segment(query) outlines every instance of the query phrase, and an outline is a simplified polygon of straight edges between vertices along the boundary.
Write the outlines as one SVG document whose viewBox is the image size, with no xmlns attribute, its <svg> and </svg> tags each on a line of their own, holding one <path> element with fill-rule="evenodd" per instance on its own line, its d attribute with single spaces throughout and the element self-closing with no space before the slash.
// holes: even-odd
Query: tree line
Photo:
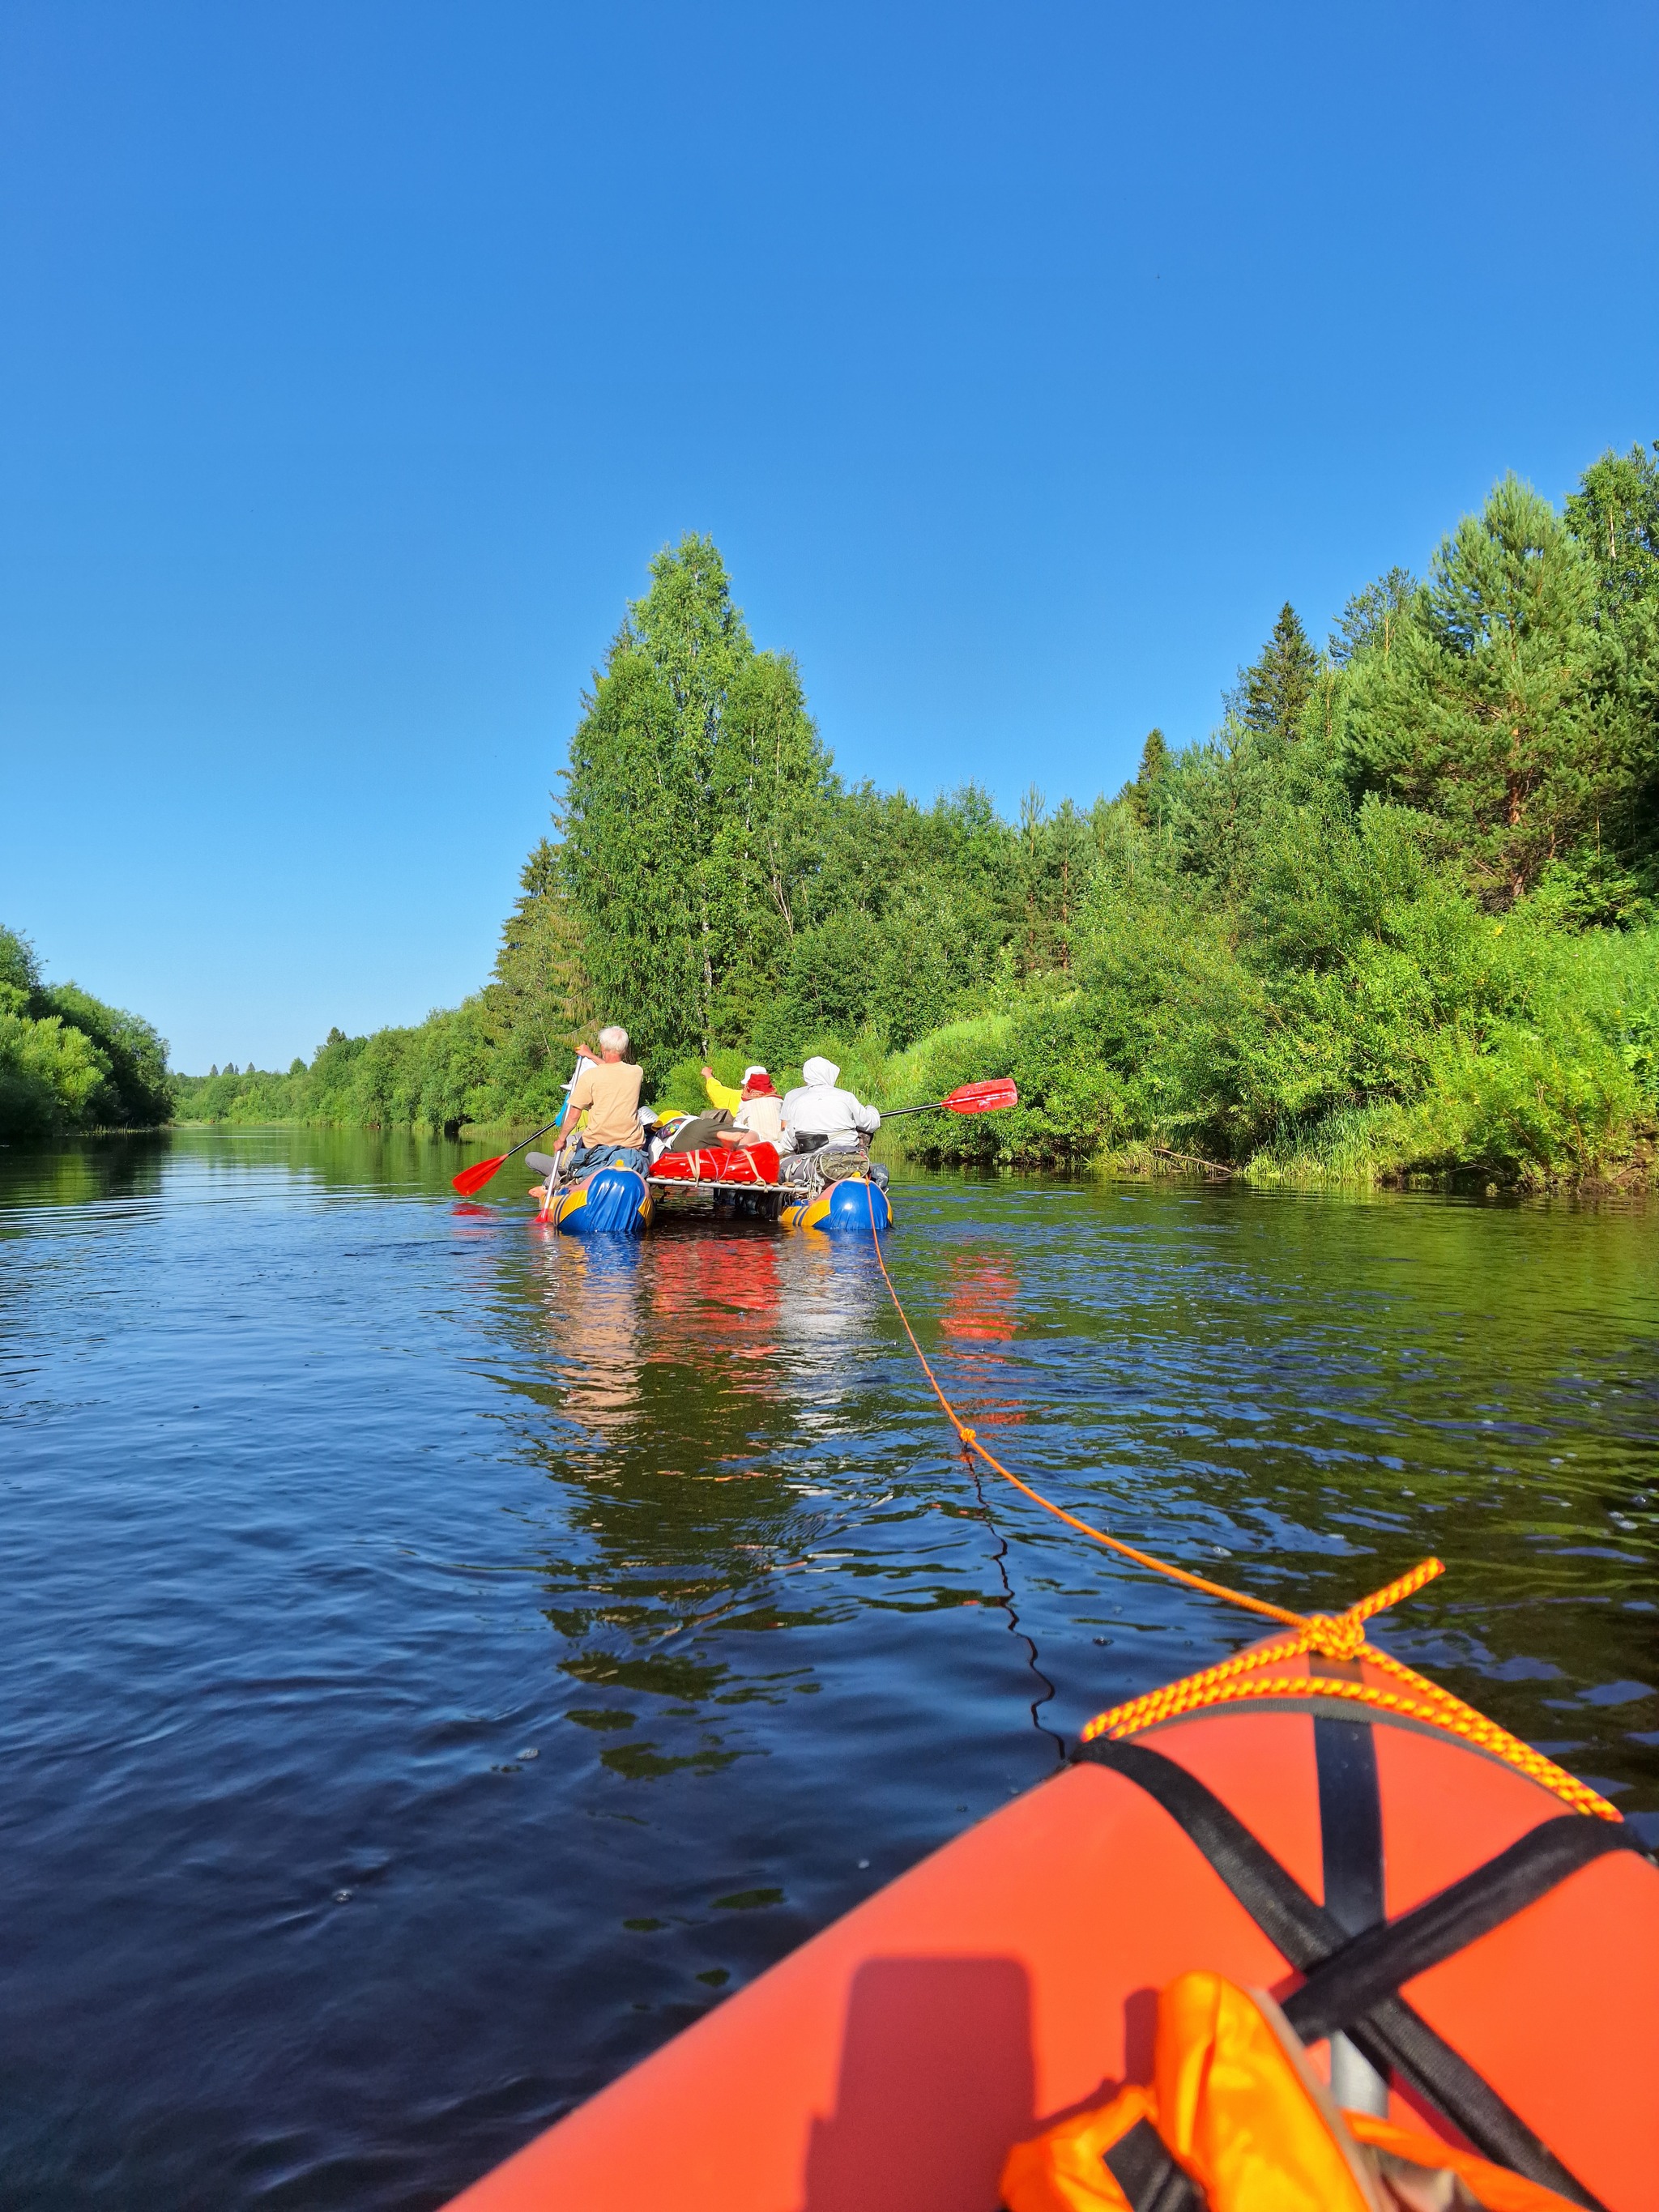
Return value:
<svg viewBox="0 0 1659 2212">
<path fill-rule="evenodd" d="M 19 932 L 0 926 L 0 1139 L 45 1136 L 66 1129 L 152 1127 L 172 1118 L 173 1098 L 167 1071 L 167 1046 L 149 1023 L 99 1000 L 73 983 L 46 986 L 32 941 Z"/>
<path fill-rule="evenodd" d="M 1396 568 L 1355 593 L 1322 647 L 1287 605 L 1204 743 L 1177 749 L 1152 730 L 1132 782 L 1085 808 L 1030 793 L 1012 820 L 972 785 L 927 804 L 837 776 L 792 656 L 755 647 L 716 546 L 695 534 L 659 554 L 585 696 L 549 835 L 529 857 L 490 981 L 471 1000 L 414 1028 L 330 1042 L 286 1077 L 219 1075 L 185 1087 L 182 1107 L 198 1116 L 419 1121 L 438 1127 L 542 1115 L 556 1103 L 573 1043 L 600 1014 L 625 1023 L 659 1096 L 689 1103 L 699 1061 L 755 1056 L 784 1070 L 825 1047 L 893 1103 L 1012 1066 L 1026 1102 L 1017 1115 L 921 1131 L 933 1156 L 1054 1167 L 1170 1152 L 1256 1174 L 1484 1173 L 1508 1181 L 1643 1171 L 1654 1155 L 1659 811 L 1659 447 L 1601 456 L 1559 510 L 1511 476 L 1442 541 L 1420 579 Z"/>
</svg>

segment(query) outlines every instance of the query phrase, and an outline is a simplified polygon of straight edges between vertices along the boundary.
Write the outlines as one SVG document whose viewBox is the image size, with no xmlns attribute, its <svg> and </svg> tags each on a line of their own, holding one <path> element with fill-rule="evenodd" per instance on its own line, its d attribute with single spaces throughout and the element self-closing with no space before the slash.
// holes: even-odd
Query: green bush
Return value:
<svg viewBox="0 0 1659 2212">
<path fill-rule="evenodd" d="M 107 1064 L 85 1034 L 55 1016 L 38 1019 L 28 1017 L 25 995 L 9 984 L 0 984 L 0 1131 L 9 1137 L 46 1135 L 58 1128 L 91 1126 L 96 1119 L 96 1103 L 107 1088 Z"/>
<path fill-rule="evenodd" d="M 0 927 L 0 1137 L 41 1136 L 66 1128 L 152 1127 L 170 1118 L 171 1099 L 164 1043 L 149 1023 L 95 999 L 73 984 L 46 986 L 32 945 L 20 933 Z"/>
</svg>

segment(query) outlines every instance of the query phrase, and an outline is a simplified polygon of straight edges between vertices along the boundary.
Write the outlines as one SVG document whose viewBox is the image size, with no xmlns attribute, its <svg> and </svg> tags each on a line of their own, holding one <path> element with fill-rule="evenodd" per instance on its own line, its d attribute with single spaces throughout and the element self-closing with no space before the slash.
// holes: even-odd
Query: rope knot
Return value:
<svg viewBox="0 0 1659 2212">
<path fill-rule="evenodd" d="M 1313 1615 L 1308 1631 L 1308 1647 L 1322 1656 L 1334 1659 L 1355 1659 L 1365 1646 L 1364 1622 L 1353 1611 L 1339 1615 Z"/>
<path fill-rule="evenodd" d="M 957 1422 L 957 1435 L 964 1451 L 972 1450 L 976 1442 L 975 1431 L 968 1425 Z"/>
</svg>

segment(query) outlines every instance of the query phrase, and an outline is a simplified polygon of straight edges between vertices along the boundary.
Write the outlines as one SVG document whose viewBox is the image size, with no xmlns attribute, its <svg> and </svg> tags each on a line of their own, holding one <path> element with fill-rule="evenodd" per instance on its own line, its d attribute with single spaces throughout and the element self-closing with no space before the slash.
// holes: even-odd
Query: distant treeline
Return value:
<svg viewBox="0 0 1659 2212">
<path fill-rule="evenodd" d="M 1396 568 L 1357 593 L 1322 649 L 1287 605 L 1206 743 L 1176 751 L 1153 730 L 1133 782 L 1085 810 L 1030 795 L 1012 822 L 972 787 L 927 805 L 836 776 L 789 656 L 755 650 L 714 544 L 694 536 L 657 557 L 586 699 L 550 838 L 531 854 L 491 981 L 477 996 L 415 1027 L 329 1042 L 285 1076 L 231 1072 L 179 1084 L 179 1110 L 194 1117 L 474 1124 L 544 1118 L 556 1107 L 574 1042 L 601 1018 L 625 1023 L 659 1097 L 683 1095 L 702 1056 L 751 1054 L 781 1068 L 825 1048 L 890 1103 L 932 1096 L 967 1078 L 1012 1071 L 1024 1102 L 1014 1115 L 908 1127 L 930 1157 L 1061 1168 L 1177 1154 L 1264 1177 L 1467 1173 L 1510 1184 L 1650 1173 L 1659 1119 L 1659 468 L 1642 449 L 1596 460 L 1561 512 L 1511 477 L 1439 545 L 1422 580 Z"/>
<path fill-rule="evenodd" d="M 166 1067 L 167 1046 L 149 1023 L 94 999 L 74 984 L 45 985 L 33 944 L 18 932 L 0 926 L 0 1139 L 46 1135 L 66 1129 L 149 1127 L 170 1120 L 174 1107 Z"/>
</svg>

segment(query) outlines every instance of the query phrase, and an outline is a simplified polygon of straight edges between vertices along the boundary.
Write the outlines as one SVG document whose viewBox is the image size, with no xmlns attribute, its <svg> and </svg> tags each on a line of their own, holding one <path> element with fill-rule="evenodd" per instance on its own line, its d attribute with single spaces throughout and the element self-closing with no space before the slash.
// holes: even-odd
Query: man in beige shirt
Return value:
<svg viewBox="0 0 1659 2212">
<path fill-rule="evenodd" d="M 623 1060 L 629 1041 L 625 1030 L 613 1025 L 602 1030 L 598 1039 L 601 1058 L 597 1061 L 585 1056 L 579 1065 L 561 1121 L 561 1133 L 573 1128 L 584 1111 L 587 1119 L 565 1162 L 564 1175 L 573 1177 L 611 1164 L 647 1173 L 648 1156 L 639 1108 L 643 1070 Z M 554 1165 L 550 1158 L 532 1152 L 526 1155 L 527 1164 L 545 1176 Z"/>
</svg>

